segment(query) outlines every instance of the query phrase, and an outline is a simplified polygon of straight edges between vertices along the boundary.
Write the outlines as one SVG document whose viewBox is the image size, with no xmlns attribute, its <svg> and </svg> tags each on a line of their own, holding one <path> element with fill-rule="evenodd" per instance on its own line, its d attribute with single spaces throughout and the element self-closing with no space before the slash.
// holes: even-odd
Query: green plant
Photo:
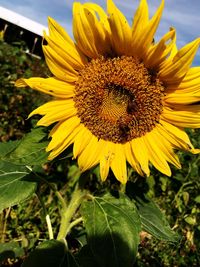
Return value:
<svg viewBox="0 0 200 267">
<path fill-rule="evenodd" d="M 130 180 L 126 187 L 121 186 L 112 176 L 104 183 L 100 182 L 97 168 L 82 174 L 76 164 L 71 158 L 71 148 L 54 161 L 48 163 L 45 148 L 48 141 L 47 136 L 49 129 L 35 128 L 30 132 L 35 122 L 34 120 L 27 121 L 26 116 L 36 105 L 35 100 L 43 102 L 41 95 L 26 91 L 20 91 L 13 86 L 14 81 L 27 69 L 27 77 L 32 74 L 34 64 L 39 65 L 37 60 L 32 59 L 25 55 L 21 48 L 9 46 L 5 43 L 1 43 L 1 60 L 6 64 L 2 64 L 1 77 L 1 86 L 3 90 L 1 104 L 3 108 L 1 124 L 1 140 L 10 142 L 0 144 L 0 207 L 2 212 L 0 217 L 1 231 L 0 260 L 2 265 L 18 266 L 23 262 L 23 266 L 67 266 L 104 266 L 108 262 L 110 266 L 114 266 L 121 261 L 127 266 L 131 266 L 134 259 L 137 254 L 135 266 L 198 266 L 200 246 L 199 237 L 200 233 L 199 224 L 199 157 L 184 153 L 180 153 L 182 170 L 173 170 L 172 178 L 160 175 L 154 170 L 147 180 L 140 178 L 129 168 L 129 174 Z M 197 148 L 200 143 L 199 130 L 189 132 L 194 144 Z M 66 212 L 69 216 L 69 210 L 73 215 L 66 226 Z M 59 232 L 62 242 L 56 240 Z M 45 68 L 37 71 L 40 73 L 45 72 Z M 79 193 L 73 195 L 76 187 Z M 17 119 L 16 111 L 19 116 L 26 115 Z M 80 195 L 80 188 L 85 190 Z M 130 233 L 135 235 L 130 239 Z M 80 203 L 82 208 L 77 209 Z M 162 211 L 157 207 L 158 203 Z M 140 248 L 137 252 L 138 243 Z M 81 204 L 78 198 L 82 199 Z M 13 73 L 18 73 L 16 77 Z M 77 205 L 73 206 L 74 201 Z"/>
</svg>

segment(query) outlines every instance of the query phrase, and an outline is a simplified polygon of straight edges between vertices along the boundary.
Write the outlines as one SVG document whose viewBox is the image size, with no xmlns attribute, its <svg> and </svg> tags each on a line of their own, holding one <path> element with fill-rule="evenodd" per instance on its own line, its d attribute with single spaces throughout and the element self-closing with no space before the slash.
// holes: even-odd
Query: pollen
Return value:
<svg viewBox="0 0 200 267">
<path fill-rule="evenodd" d="M 164 86 L 157 76 L 156 72 L 146 68 L 143 62 L 134 57 L 127 56 L 112 58 L 100 58 L 91 60 L 79 73 L 75 88 L 74 104 L 77 110 L 77 114 L 84 126 L 90 130 L 97 138 L 116 143 L 125 143 L 135 138 L 140 137 L 151 131 L 159 121 L 163 108 Z"/>
</svg>

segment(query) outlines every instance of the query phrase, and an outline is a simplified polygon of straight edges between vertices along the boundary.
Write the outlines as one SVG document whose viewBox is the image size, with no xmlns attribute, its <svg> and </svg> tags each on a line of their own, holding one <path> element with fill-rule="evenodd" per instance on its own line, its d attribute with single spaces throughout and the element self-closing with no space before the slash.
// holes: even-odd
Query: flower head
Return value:
<svg viewBox="0 0 200 267">
<path fill-rule="evenodd" d="M 168 162 L 180 168 L 180 162 L 173 149 L 182 149 L 196 154 L 200 151 L 193 148 L 188 136 L 184 131 L 183 127 L 196 128 L 200 127 L 200 89 L 199 85 L 200 73 L 200 67 L 190 67 L 200 43 L 199 38 L 177 51 L 175 29 L 171 28 L 157 43 L 153 42 L 154 36 L 159 23 L 164 5 L 163 0 L 153 17 L 149 19 L 147 0 L 141 0 L 131 26 L 112 0 L 107 0 L 107 14 L 99 5 L 92 3 L 74 3 L 73 12 L 73 22 L 74 42 L 59 24 L 50 18 L 49 22 L 49 37 L 45 32 L 43 48 L 47 64 L 53 75 L 49 78 L 40 78 L 20 79 L 15 84 L 20 87 L 27 85 L 37 90 L 53 96 L 53 100 L 39 107 L 28 116 L 39 114 L 44 116 L 38 121 L 38 125 L 46 126 L 55 123 L 50 133 L 51 140 L 47 148 L 50 152 L 49 159 L 53 159 L 73 143 L 73 155 L 77 159 L 82 172 L 98 164 L 100 165 L 100 173 L 102 180 L 106 179 L 111 168 L 116 178 L 124 184 L 127 180 L 127 161 L 141 175 L 150 175 L 149 163 L 153 164 L 160 172 L 170 176 L 171 172 Z"/>
</svg>

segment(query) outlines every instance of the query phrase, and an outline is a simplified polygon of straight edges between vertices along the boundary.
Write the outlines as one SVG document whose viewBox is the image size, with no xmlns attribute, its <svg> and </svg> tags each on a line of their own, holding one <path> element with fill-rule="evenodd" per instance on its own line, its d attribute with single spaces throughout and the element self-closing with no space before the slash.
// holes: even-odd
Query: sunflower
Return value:
<svg viewBox="0 0 200 267">
<path fill-rule="evenodd" d="M 51 18 L 49 18 L 49 35 L 44 34 L 43 50 L 47 64 L 54 77 L 42 78 L 19 79 L 15 85 L 19 87 L 29 86 L 34 89 L 53 96 L 53 100 L 35 109 L 28 117 L 38 114 L 43 115 L 36 125 L 45 126 L 54 125 L 50 133 L 51 140 L 46 150 L 50 152 L 48 160 L 52 160 L 73 143 L 73 158 L 77 158 L 81 172 L 100 164 L 100 176 L 103 181 L 107 178 L 110 168 L 121 183 L 127 183 L 127 162 L 141 175 L 150 175 L 149 165 L 151 164 L 165 175 L 172 175 L 168 162 L 181 169 L 180 162 L 174 150 L 181 149 L 194 153 L 198 153 L 199 149 L 195 150 L 183 128 L 200 128 L 200 85 L 200 67 L 190 67 L 200 43 L 200 37 L 178 50 L 176 46 L 176 36 L 175 29 L 171 28 L 158 42 L 154 42 L 154 35 L 160 21 L 164 5 L 164 0 L 161 3 L 153 17 L 149 19 L 147 0 L 141 0 L 131 26 L 112 0 L 107 0 L 107 14 L 99 5 L 92 3 L 83 4 L 76 2 L 73 6 L 73 24 L 74 42 L 61 26 Z"/>
</svg>

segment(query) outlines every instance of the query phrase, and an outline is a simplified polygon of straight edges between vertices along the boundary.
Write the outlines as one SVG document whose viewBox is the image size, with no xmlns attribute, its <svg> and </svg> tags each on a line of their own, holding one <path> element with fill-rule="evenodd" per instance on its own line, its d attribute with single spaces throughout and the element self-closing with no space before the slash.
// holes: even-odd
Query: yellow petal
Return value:
<svg viewBox="0 0 200 267">
<path fill-rule="evenodd" d="M 81 126 L 80 124 L 81 129 L 75 140 L 73 148 L 73 152 L 74 158 L 77 158 L 87 146 L 89 143 L 92 137 L 92 133 L 84 126 L 83 125 L 82 123 Z"/>
<path fill-rule="evenodd" d="M 49 17 L 48 20 L 49 31 L 50 39 L 54 41 L 57 45 L 58 46 L 63 49 L 63 50 L 66 54 L 65 56 L 67 57 L 68 55 L 68 59 L 74 63 L 78 68 L 79 70 L 79 65 L 82 66 L 88 62 L 87 58 L 84 55 L 77 47 L 74 43 L 74 42 L 67 33 L 63 27 L 56 22 L 56 21 Z M 72 56 L 73 54 L 73 57 L 70 58 L 70 54 Z"/>
<path fill-rule="evenodd" d="M 97 49 L 96 49 L 94 41 L 94 37 L 92 31 L 88 22 L 86 18 L 84 10 L 81 4 L 82 3 L 75 2 L 73 5 L 73 34 L 75 39 L 78 46 L 83 52 L 86 55 L 91 58 L 96 58 L 98 55 Z"/>
<path fill-rule="evenodd" d="M 59 43 L 58 40 L 52 39 L 45 34 L 47 33 L 44 33 L 44 37 L 48 44 L 44 46 L 48 46 L 51 48 L 65 61 L 66 61 L 66 64 L 69 65 L 76 70 L 81 70 L 87 62 L 85 59 L 85 62 L 82 60 L 78 52 L 77 53 L 77 49 L 67 44 Z"/>
<path fill-rule="evenodd" d="M 144 142 L 143 137 L 139 138 L 136 138 L 131 141 L 131 147 L 133 152 L 143 171 L 148 177 L 150 173 L 149 166 L 149 159 L 148 152 L 146 148 L 146 146 Z"/>
<path fill-rule="evenodd" d="M 110 142 L 102 140 L 102 154 L 100 160 L 100 174 L 102 181 L 105 181 L 109 173 L 109 169 L 111 165 L 111 163 L 114 157 L 113 146 L 114 145 Z"/>
<path fill-rule="evenodd" d="M 63 111 L 65 107 L 69 105 L 70 107 L 73 106 L 73 100 L 69 100 L 70 99 L 66 100 L 53 100 L 42 105 L 33 111 L 29 116 L 30 117 L 36 114 L 42 115 L 46 114 L 50 112 L 54 112 L 55 110 L 55 113 L 61 111 L 62 109 Z"/>
<path fill-rule="evenodd" d="M 198 91 L 189 90 L 191 91 L 187 93 L 181 92 L 176 92 L 169 94 L 167 94 L 164 98 L 165 103 L 166 103 L 173 106 L 175 104 L 180 104 L 184 105 L 193 104 L 200 101 L 200 89 L 196 90 Z"/>
<path fill-rule="evenodd" d="M 49 17 L 48 18 L 49 35 L 55 40 L 57 40 L 57 41 L 66 45 L 69 45 L 75 48 L 75 47 L 74 43 L 70 37 L 61 25 L 58 24 L 53 18 Z"/>
<path fill-rule="evenodd" d="M 176 38 L 175 30 L 172 27 L 169 32 L 162 37 L 160 41 L 156 44 L 151 46 L 149 50 L 145 59 L 145 65 L 149 67 L 158 69 L 160 64 L 164 61 L 173 48 Z"/>
<path fill-rule="evenodd" d="M 167 162 L 164 154 L 162 150 L 158 144 L 157 143 L 157 138 L 154 137 L 156 136 L 152 133 L 154 130 L 145 135 L 143 138 L 144 141 L 147 149 L 148 151 L 149 159 L 151 162 L 155 167 L 157 169 L 161 172 L 168 176 L 171 176 L 171 171 L 169 166 Z"/>
<path fill-rule="evenodd" d="M 124 146 L 121 144 L 115 144 L 113 143 L 111 148 L 114 154 L 113 158 L 111 162 L 111 168 L 117 180 L 118 180 L 123 184 L 125 184 L 127 181 L 127 176 L 126 159 L 125 155 Z"/>
<path fill-rule="evenodd" d="M 77 80 L 77 76 L 78 74 L 74 68 L 69 64 L 58 54 L 52 48 L 48 46 L 43 45 L 43 50 L 45 57 L 46 62 L 49 68 L 54 75 L 55 76 L 60 79 L 64 81 L 73 82 Z"/>
<path fill-rule="evenodd" d="M 171 62 L 168 62 L 161 67 L 159 73 L 160 76 L 163 81 L 167 82 L 167 84 L 173 83 L 177 80 L 179 80 L 184 77 L 184 76 L 187 72 L 188 71 L 196 53 L 200 43 L 200 38 L 199 38 L 188 44 L 179 50 Z"/>
<path fill-rule="evenodd" d="M 59 145 L 55 147 L 51 152 L 48 157 L 49 160 L 51 160 L 58 156 L 60 154 L 70 146 L 74 141 L 76 137 L 79 132 L 80 128 L 79 126 L 78 126 L 74 128 L 72 132 L 70 132 L 68 136 L 65 138 L 63 142 L 58 144 Z M 48 151 L 48 146 L 46 150 Z"/>
<path fill-rule="evenodd" d="M 82 51 L 86 55 L 91 58 L 96 58 L 100 56 L 98 55 L 103 55 L 108 53 L 110 51 L 109 44 L 108 36 L 102 23 L 97 19 L 96 14 L 93 9 L 90 8 L 90 5 L 82 5 L 79 3 L 75 2 L 73 6 L 73 26 L 74 36 L 78 46 Z"/>
<path fill-rule="evenodd" d="M 169 55 L 166 60 L 161 63 L 159 67 L 160 71 L 165 68 L 171 65 L 172 61 L 177 53 L 178 53 L 178 49 L 176 44 L 176 42 L 173 46 L 171 51 Z M 177 85 L 177 83 L 180 83 L 180 81 L 175 81 Z"/>
<path fill-rule="evenodd" d="M 146 0 L 141 0 L 140 3 L 140 4 L 134 16 L 132 28 L 132 37 L 133 43 L 136 40 L 140 39 L 146 26 L 148 25 L 149 17 L 148 9 L 148 5 Z"/>
<path fill-rule="evenodd" d="M 171 142 L 169 142 L 167 133 L 162 129 L 163 127 L 158 124 L 155 129 L 152 133 L 153 134 L 156 141 L 157 146 L 158 146 L 163 153 L 164 158 L 169 162 L 173 164 L 175 166 L 180 169 L 181 167 L 178 157 L 174 152 L 173 150 L 173 146 Z"/>
<path fill-rule="evenodd" d="M 92 135 L 90 140 L 88 144 L 84 149 L 80 155 L 78 157 L 78 164 L 82 172 L 86 171 L 86 170 L 91 168 L 98 164 L 99 161 L 101 156 L 102 148 L 101 142 L 93 135 Z"/>
<path fill-rule="evenodd" d="M 86 15 L 89 12 L 93 13 L 95 24 L 92 19 L 91 21 L 91 16 L 87 17 L 89 18 L 89 22 L 93 31 L 94 36 L 95 40 L 95 45 L 97 49 L 99 54 L 104 55 L 110 55 L 112 54 L 111 41 L 111 31 L 110 26 L 108 21 L 108 17 L 106 13 L 104 11 L 99 5 L 92 3 L 85 3 L 83 5 L 86 10 Z"/>
<path fill-rule="evenodd" d="M 186 132 L 180 128 L 177 127 L 163 120 L 160 120 L 159 131 L 161 131 L 163 136 L 165 136 L 165 137 L 173 146 L 175 148 L 186 150 L 191 152 L 195 150 Z"/>
<path fill-rule="evenodd" d="M 194 67 L 190 68 L 186 75 L 182 81 L 181 83 L 190 82 L 198 78 L 200 78 L 200 66 L 196 67 Z"/>
<path fill-rule="evenodd" d="M 176 91 L 176 93 L 180 92 L 181 93 L 189 93 L 192 91 L 190 90 L 195 90 L 200 89 L 200 67 L 193 67 L 189 69 L 185 76 L 181 81 L 182 82 L 177 83 L 176 81 L 173 83 L 168 85 L 166 89 L 166 93 L 167 92 L 173 91 L 172 92 Z"/>
<path fill-rule="evenodd" d="M 170 62 L 172 60 L 173 60 L 175 56 L 178 52 L 178 49 L 176 44 L 175 43 L 168 58 Z"/>
<path fill-rule="evenodd" d="M 73 100 L 69 101 L 62 101 L 58 100 L 60 101 L 53 101 L 43 105 L 38 108 L 32 112 L 29 116 L 29 117 L 35 114 L 46 114 L 45 116 L 40 119 L 37 123 L 38 126 L 48 126 L 55 122 L 65 120 L 76 115 L 77 113 L 76 109 L 75 109 Z M 52 108 L 51 107 L 52 102 L 56 102 L 58 103 L 57 106 L 56 106 Z"/>
<path fill-rule="evenodd" d="M 162 0 L 162 1 L 157 11 L 150 21 L 148 23 L 144 29 L 142 30 L 140 36 L 138 33 L 138 38 L 134 37 L 136 38 L 132 39 L 132 50 L 138 55 L 142 58 L 144 57 L 145 58 L 147 54 L 148 50 L 151 45 L 153 41 L 154 36 L 160 21 L 162 13 L 164 6 L 164 0 Z M 145 18 L 145 22 L 146 24 L 146 20 Z M 146 10 L 145 13 L 147 12 Z"/>
<path fill-rule="evenodd" d="M 134 154 L 132 150 L 131 144 L 132 143 L 128 142 L 124 145 L 124 147 L 126 158 L 129 163 L 135 171 L 142 176 L 144 176 L 144 173 L 142 171 L 138 161 Z"/>
<path fill-rule="evenodd" d="M 199 128 L 200 126 L 200 109 L 199 105 L 189 105 L 187 106 L 179 105 L 179 110 L 176 105 L 176 109 L 171 109 L 173 108 L 166 107 L 163 109 L 162 118 L 166 121 L 175 125 L 179 127 L 188 128 Z"/>
<path fill-rule="evenodd" d="M 47 94 L 60 98 L 70 98 L 74 96 L 74 85 L 57 79 L 52 77 L 52 78 L 39 78 L 33 77 L 35 78 L 24 79 L 20 79 L 16 81 L 15 86 L 20 87 L 30 86 L 31 88 L 44 93 Z"/>
<path fill-rule="evenodd" d="M 104 11 L 98 4 L 92 3 L 85 3 L 83 4 L 86 9 L 87 7 L 90 11 L 94 10 L 93 11 L 98 14 L 99 20 L 102 26 L 104 27 L 105 31 L 110 34 L 111 32 L 110 26 L 108 20 L 107 14 Z"/>
<path fill-rule="evenodd" d="M 54 126 L 54 127 L 50 133 L 50 137 L 52 137 L 52 138 L 46 150 L 49 151 L 56 148 L 61 145 L 66 138 L 78 127 L 80 126 L 80 120 L 79 118 L 75 116 L 76 117 L 72 117 L 64 121 L 59 122 L 58 125 Z"/>
<path fill-rule="evenodd" d="M 117 55 L 127 55 L 130 53 L 131 45 L 131 29 L 124 15 L 121 13 L 112 0 L 107 0 L 107 7 L 109 16 L 108 19 L 110 26 L 112 34 L 111 37 L 112 46 Z"/>
</svg>

